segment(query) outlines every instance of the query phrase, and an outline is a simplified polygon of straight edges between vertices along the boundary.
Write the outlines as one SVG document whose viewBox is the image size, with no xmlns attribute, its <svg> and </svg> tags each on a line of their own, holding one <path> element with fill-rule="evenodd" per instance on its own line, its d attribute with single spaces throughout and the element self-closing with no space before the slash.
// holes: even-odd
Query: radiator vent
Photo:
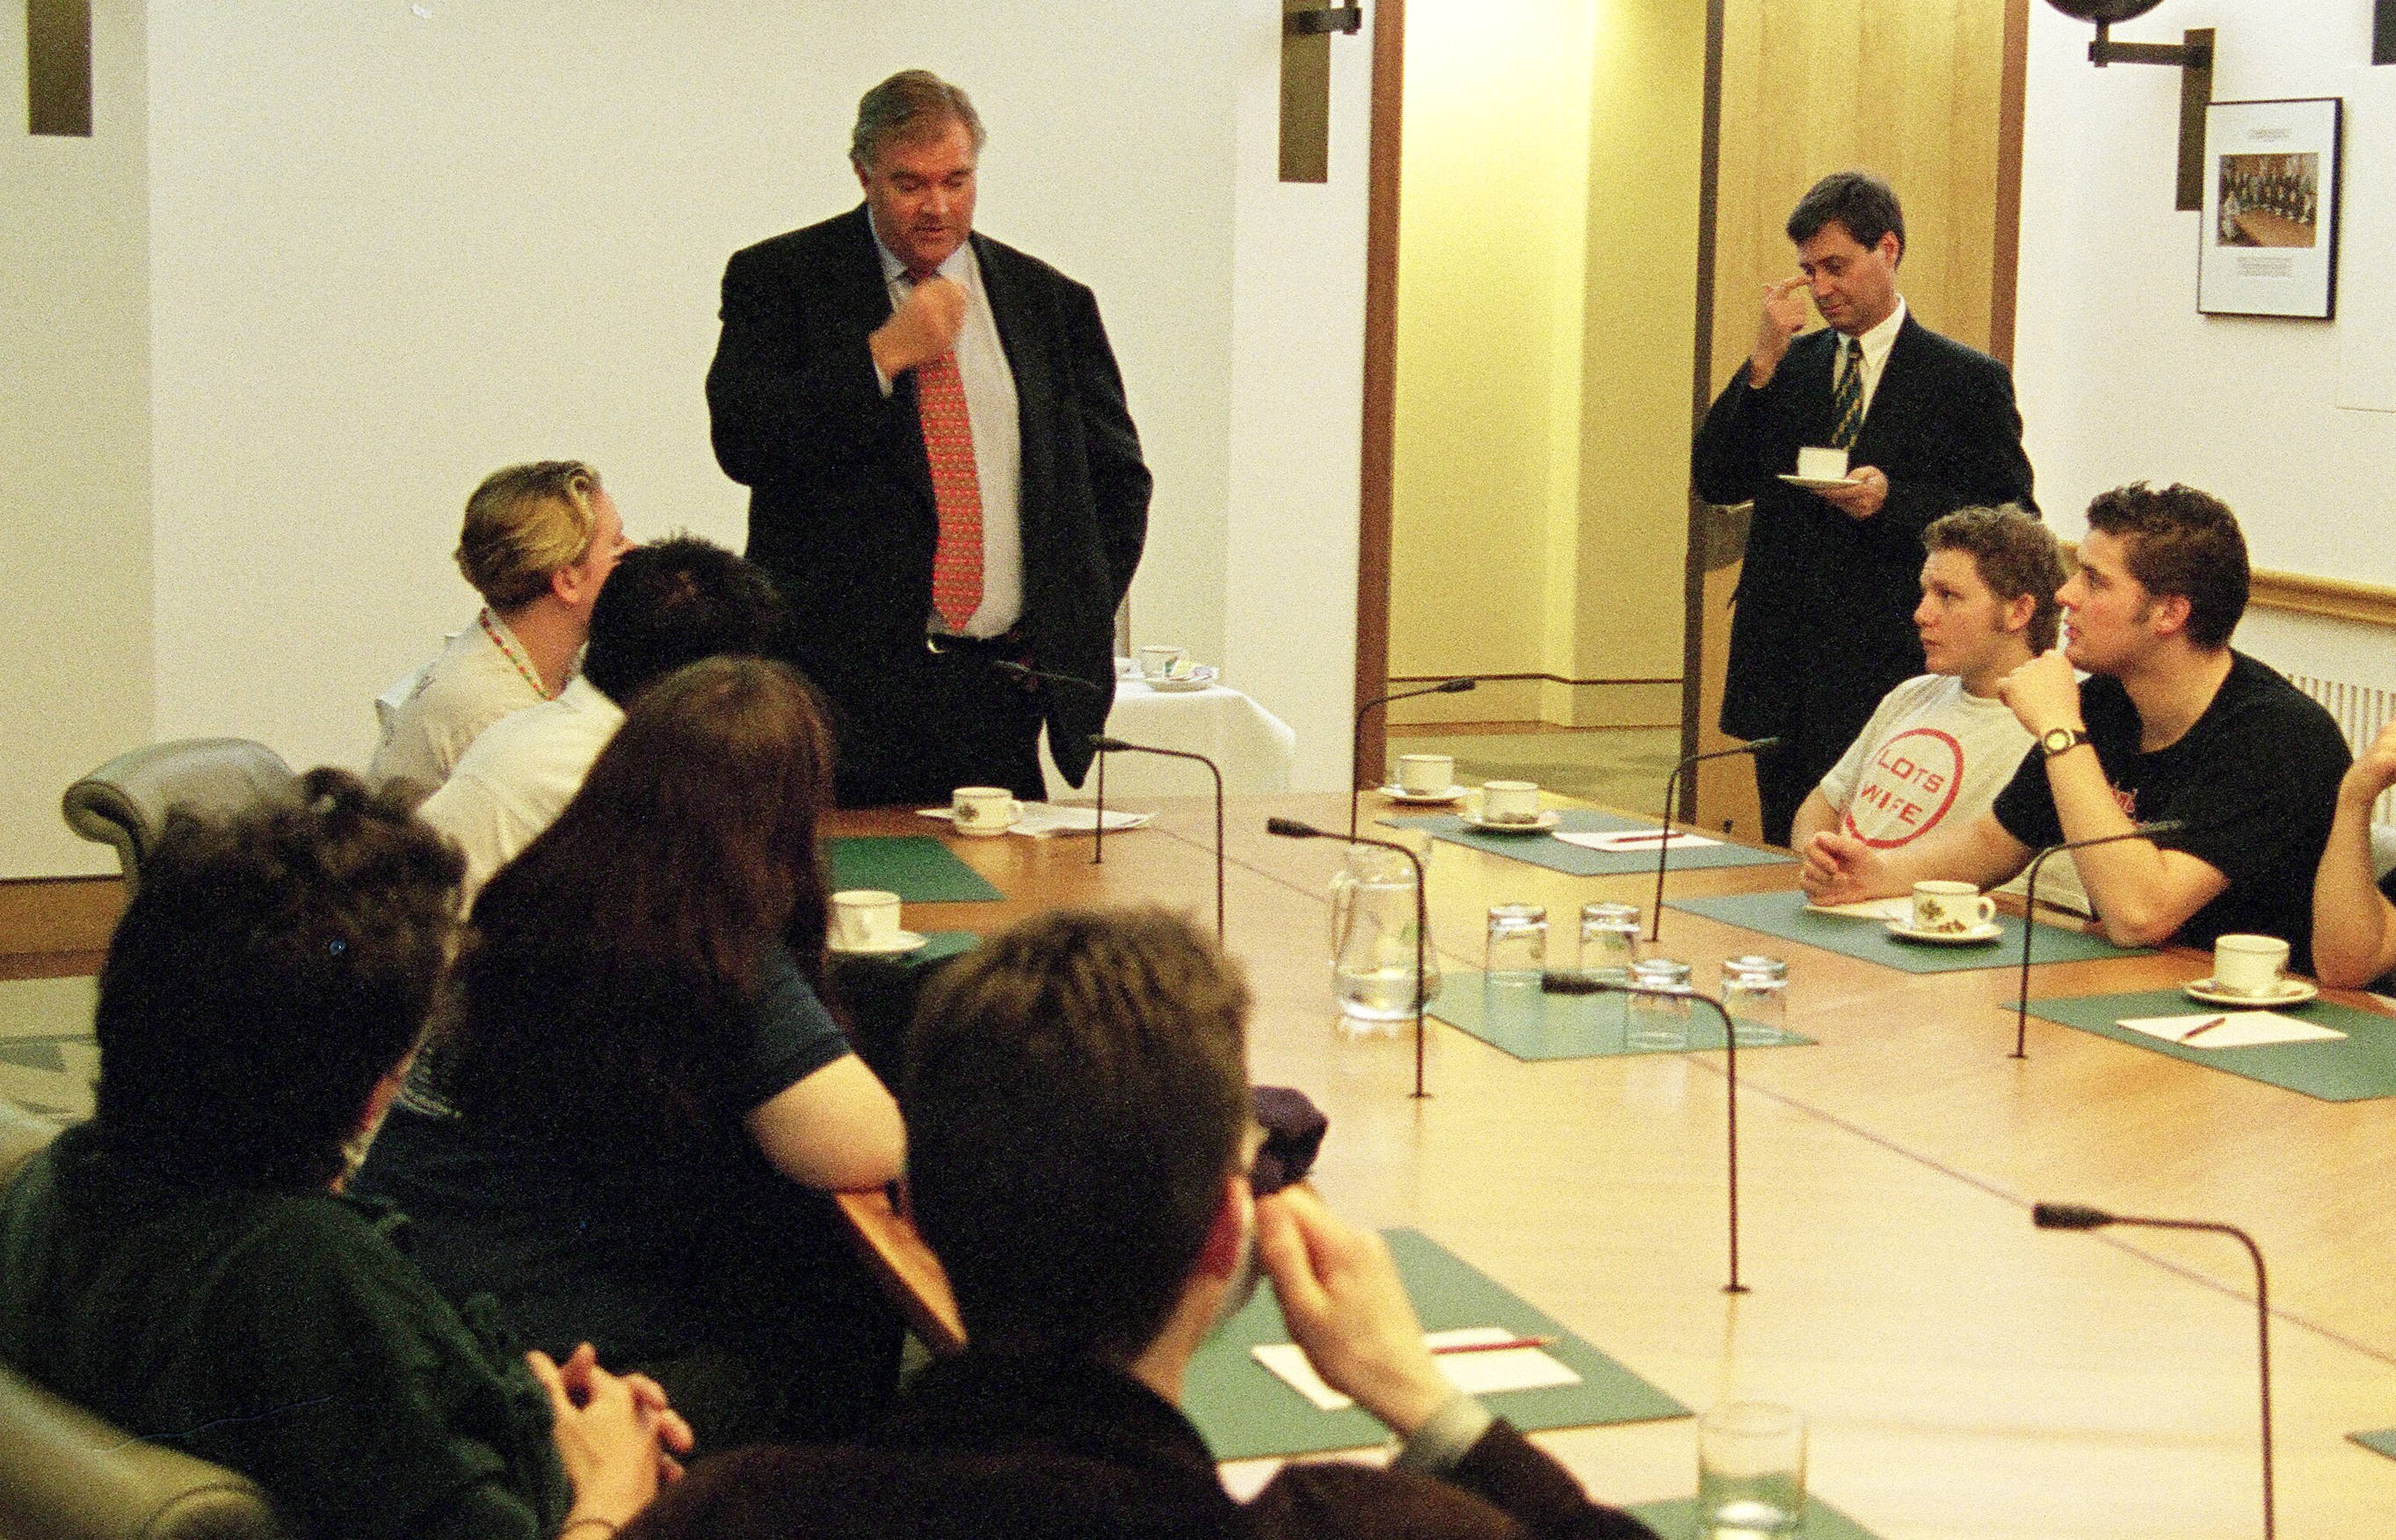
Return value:
<svg viewBox="0 0 2396 1540">
<path fill-rule="evenodd" d="M 2287 674 L 2291 683 L 2327 710 L 2337 724 L 2351 749 L 2359 755 L 2396 716 L 2396 691 L 2301 674 Z M 2396 824 L 2396 789 L 2391 789 L 2374 804 L 2374 824 Z"/>
</svg>

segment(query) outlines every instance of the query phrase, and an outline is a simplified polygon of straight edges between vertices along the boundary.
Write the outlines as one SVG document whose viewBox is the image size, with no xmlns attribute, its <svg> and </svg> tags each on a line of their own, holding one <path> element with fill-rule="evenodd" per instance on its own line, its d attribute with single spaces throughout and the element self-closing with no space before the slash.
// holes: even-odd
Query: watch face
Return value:
<svg viewBox="0 0 2396 1540">
<path fill-rule="evenodd" d="M 2043 736 L 2041 742 L 2043 751 L 2050 756 L 2065 751 L 2083 740 L 2079 734 L 2069 728 L 2058 727 L 2050 730 Z"/>
</svg>

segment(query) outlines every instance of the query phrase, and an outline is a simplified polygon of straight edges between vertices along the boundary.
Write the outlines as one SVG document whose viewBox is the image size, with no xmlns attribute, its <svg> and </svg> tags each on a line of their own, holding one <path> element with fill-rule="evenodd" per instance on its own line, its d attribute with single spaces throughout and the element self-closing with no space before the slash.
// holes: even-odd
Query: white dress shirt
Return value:
<svg viewBox="0 0 2396 1540">
<path fill-rule="evenodd" d="M 1899 296 L 1890 314 L 1858 338 L 1842 338 L 1838 356 L 1834 360 L 1833 387 L 1847 366 L 1846 352 L 1849 348 L 1860 346 L 1862 352 L 1862 408 L 1867 417 L 1890 352 L 1908 313 L 1905 300 Z"/>
</svg>

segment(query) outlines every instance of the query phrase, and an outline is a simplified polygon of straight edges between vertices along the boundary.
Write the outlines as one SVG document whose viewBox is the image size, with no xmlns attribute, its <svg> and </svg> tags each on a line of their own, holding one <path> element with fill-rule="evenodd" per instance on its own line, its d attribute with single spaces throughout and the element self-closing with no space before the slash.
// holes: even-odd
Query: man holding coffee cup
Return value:
<svg viewBox="0 0 2396 1540">
<path fill-rule="evenodd" d="M 1895 283 L 1906 236 L 1896 193 L 1880 178 L 1852 170 L 1824 178 L 1802 199 L 1787 223 L 1802 272 L 1766 287 L 1755 348 L 1710 409 L 1694 442 L 1696 491 L 1713 504 L 1754 503 L 1738 593 L 1720 726 L 1742 739 L 1778 735 L 1790 741 L 1757 763 L 1765 839 L 1786 843 L 1799 805 L 1850 745 L 1885 693 L 1923 668 L 1912 617 L 1923 529 L 1936 518 L 1965 505 L 2036 507 L 2008 370 L 2001 363 L 1931 331 L 1910 316 Z M 1801 337 L 1808 294 L 1829 328 Z M 1810 488 L 1782 478 L 1831 468 L 1838 476 L 1806 476 Z"/>
<path fill-rule="evenodd" d="M 2130 833 L 2139 821 L 2176 819 L 2185 827 L 2150 839 L 2125 839 L 2074 853 L 2081 879 L 2107 935 L 2119 945 L 2145 946 L 2175 938 L 2202 946 L 2227 933 L 2284 937 L 2297 970 L 2310 969 L 2311 876 L 2321 859 L 2349 750 L 2330 715 L 2270 669 L 2228 646 L 2248 595 L 2247 551 L 2234 517 L 2221 502 L 2190 487 L 2134 485 L 2102 494 L 2091 504 L 2078 570 L 2057 595 L 2067 614 L 2065 648 L 2042 654 L 2004 677 L 1999 693 L 2040 746 L 1985 815 L 1891 853 L 1833 831 L 1817 835 L 1804 851 L 1803 884 L 1817 902 L 1836 903 L 1903 893 L 1920 877 L 1957 877 L 1984 886 L 2007 880 L 2043 845 Z M 2082 685 L 2075 666 L 2094 675 Z"/>
</svg>

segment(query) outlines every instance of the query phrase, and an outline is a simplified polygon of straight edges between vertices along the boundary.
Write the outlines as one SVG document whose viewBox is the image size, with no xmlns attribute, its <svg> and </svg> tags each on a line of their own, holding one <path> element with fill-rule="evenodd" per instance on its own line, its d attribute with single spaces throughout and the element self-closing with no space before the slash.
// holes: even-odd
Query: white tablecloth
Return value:
<svg viewBox="0 0 2396 1540">
<path fill-rule="evenodd" d="M 1287 790 L 1294 763 L 1295 731 L 1242 692 L 1218 684 L 1198 691 L 1159 693 L 1138 680 L 1120 680 L 1106 731 L 1129 742 L 1205 754 L 1221 768 L 1227 795 Z M 1111 808 L 1122 798 L 1211 794 L 1214 783 L 1203 765 L 1156 755 L 1120 753 L 1108 756 L 1107 790 Z M 1058 770 L 1044 736 L 1041 760 L 1050 800 L 1087 801 L 1095 791 L 1095 764 L 1079 791 L 1069 787 Z"/>
</svg>

